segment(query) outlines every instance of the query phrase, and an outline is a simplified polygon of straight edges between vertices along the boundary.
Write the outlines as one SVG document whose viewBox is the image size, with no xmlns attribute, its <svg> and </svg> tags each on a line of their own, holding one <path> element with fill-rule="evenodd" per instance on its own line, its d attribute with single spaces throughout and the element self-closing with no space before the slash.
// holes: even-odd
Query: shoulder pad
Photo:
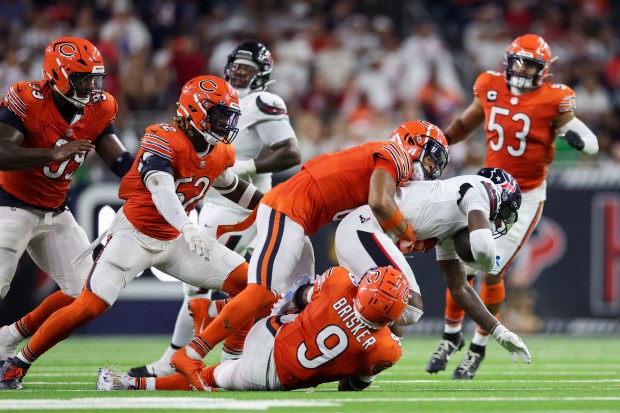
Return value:
<svg viewBox="0 0 620 413">
<path fill-rule="evenodd" d="M 97 109 L 100 110 L 111 113 L 114 117 L 118 110 L 118 105 L 115 99 L 112 95 L 107 92 L 103 92 L 101 96 L 94 104 Z"/>
<path fill-rule="evenodd" d="M 554 96 L 554 100 L 557 99 L 557 108 L 559 113 L 572 112 L 576 111 L 576 96 L 574 91 L 570 87 L 563 84 L 549 84 L 548 89 Z"/>
<path fill-rule="evenodd" d="M 32 112 L 34 107 L 46 100 L 46 96 L 42 93 L 41 82 L 17 82 L 10 86 L 3 100 L 3 105 L 21 118 L 25 118 L 28 112 Z"/>
<path fill-rule="evenodd" d="M 491 70 L 487 70 L 489 71 L 484 72 L 493 76 L 494 76 L 498 77 L 504 75 L 500 72 L 495 71 Z"/>
</svg>

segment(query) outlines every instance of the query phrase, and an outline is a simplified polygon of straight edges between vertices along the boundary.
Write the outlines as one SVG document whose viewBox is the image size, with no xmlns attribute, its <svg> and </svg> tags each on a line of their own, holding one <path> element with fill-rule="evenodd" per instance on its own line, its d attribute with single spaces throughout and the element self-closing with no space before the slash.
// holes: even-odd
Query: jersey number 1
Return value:
<svg viewBox="0 0 620 413">
<path fill-rule="evenodd" d="M 526 139 L 530 130 L 531 122 L 530 118 L 525 113 L 516 113 L 510 118 L 515 122 L 522 122 L 523 126 L 521 130 L 515 133 L 515 137 L 519 142 L 519 147 L 515 147 L 506 144 L 506 149 L 509 154 L 515 157 L 519 157 L 524 154 L 526 147 Z M 501 124 L 496 122 L 496 117 L 501 116 L 510 116 L 510 109 L 493 106 L 492 105 L 487 126 L 489 131 L 496 131 L 498 137 L 497 142 L 490 141 L 489 143 L 492 150 L 497 152 L 501 150 L 504 145 L 505 136 L 504 129 Z"/>
</svg>

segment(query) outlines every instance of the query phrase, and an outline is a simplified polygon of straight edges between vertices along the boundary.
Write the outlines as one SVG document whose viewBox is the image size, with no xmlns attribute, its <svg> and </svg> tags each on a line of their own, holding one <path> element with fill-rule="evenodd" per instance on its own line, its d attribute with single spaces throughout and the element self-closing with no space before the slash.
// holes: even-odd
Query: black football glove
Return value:
<svg viewBox="0 0 620 413">
<path fill-rule="evenodd" d="M 583 140 L 580 135 L 576 132 L 569 130 L 564 136 L 568 144 L 572 147 L 581 152 L 584 148 L 585 144 Z"/>
</svg>

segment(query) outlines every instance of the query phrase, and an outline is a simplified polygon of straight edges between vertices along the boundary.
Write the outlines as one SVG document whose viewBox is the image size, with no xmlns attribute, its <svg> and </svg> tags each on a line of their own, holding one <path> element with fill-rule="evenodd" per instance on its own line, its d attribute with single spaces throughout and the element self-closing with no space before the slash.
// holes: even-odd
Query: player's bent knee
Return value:
<svg viewBox="0 0 620 413">
<path fill-rule="evenodd" d="M 87 290 L 95 294 L 104 301 L 105 301 L 110 308 L 117 299 L 122 289 L 124 289 L 128 282 L 123 273 L 110 266 L 98 264 L 96 274 L 95 272 L 87 282 Z"/>
</svg>

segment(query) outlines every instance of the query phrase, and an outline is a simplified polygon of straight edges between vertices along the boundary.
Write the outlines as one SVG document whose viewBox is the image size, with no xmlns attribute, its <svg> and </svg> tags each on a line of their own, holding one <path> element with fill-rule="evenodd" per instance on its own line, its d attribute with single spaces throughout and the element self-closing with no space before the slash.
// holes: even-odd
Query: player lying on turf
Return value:
<svg viewBox="0 0 620 413">
<path fill-rule="evenodd" d="M 198 370 L 191 384 L 181 373 L 159 378 L 135 378 L 103 368 L 99 370 L 97 390 L 191 390 L 210 391 L 214 389 L 268 391 L 314 387 L 322 383 L 339 381 L 339 391 L 360 390 L 368 387 L 378 373 L 390 367 L 400 359 L 402 352 L 399 338 L 393 335 L 388 327 L 405 309 L 411 291 L 405 274 L 391 267 L 378 268 L 367 272 L 358 283 L 357 277 L 342 267 L 329 268 L 314 284 L 304 284 L 291 295 L 295 302 L 295 307 L 302 310 L 300 314 L 273 315 L 256 322 L 246 338 L 245 351 L 240 359 L 227 361 Z M 194 313 L 195 326 L 203 321 Z M 190 308 L 200 299 L 190 301 Z M 279 303 L 281 307 L 288 307 L 286 303 Z"/>
</svg>

